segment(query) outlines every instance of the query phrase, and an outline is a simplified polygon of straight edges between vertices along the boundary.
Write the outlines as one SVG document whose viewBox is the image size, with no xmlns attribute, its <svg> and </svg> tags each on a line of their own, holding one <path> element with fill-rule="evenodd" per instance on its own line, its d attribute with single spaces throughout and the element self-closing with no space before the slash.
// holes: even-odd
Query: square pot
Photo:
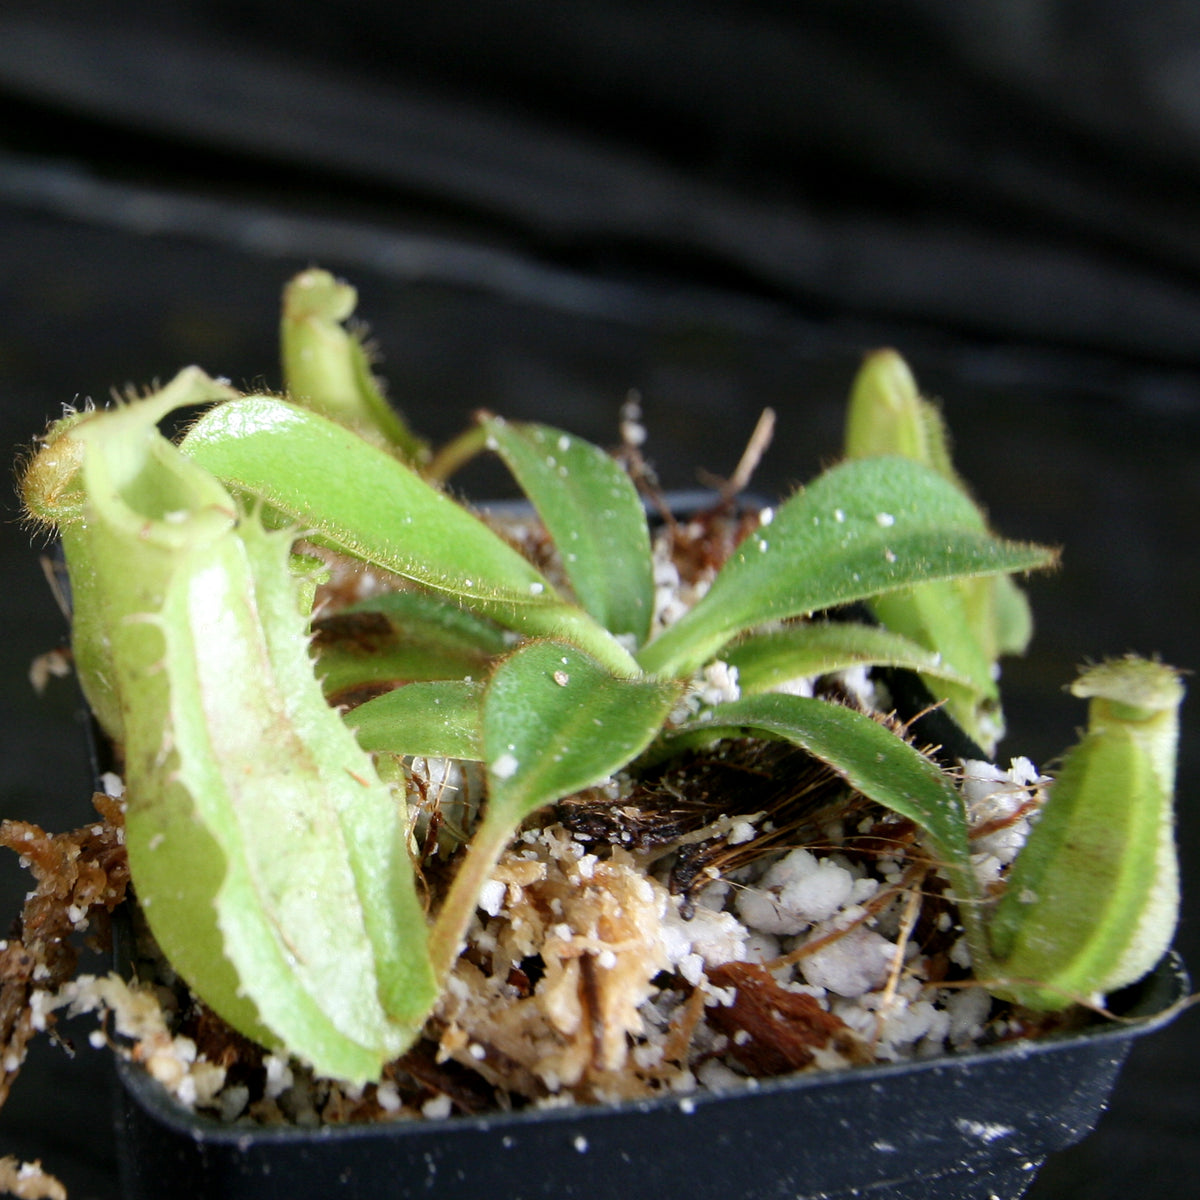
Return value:
<svg viewBox="0 0 1200 1200">
<path fill-rule="evenodd" d="M 117 1058 L 117 1137 L 123 1196 L 128 1200 L 297 1200 L 360 1196 L 378 1200 L 726 1200 L 851 1200 L 1014 1200 L 1028 1189 L 1045 1157 L 1080 1141 L 1095 1128 L 1134 1040 L 1171 1022 L 1191 988 L 1183 959 L 1171 951 L 1148 977 L 1108 999 L 1120 1021 L 1098 1021 L 1085 1029 L 932 1058 L 748 1081 L 745 1088 L 623 1103 L 309 1128 L 225 1122 L 184 1108 L 137 1064 Z M 986 757 L 942 710 L 935 708 L 912 726 L 951 757 Z M 909 718 L 927 711 L 931 696 L 910 672 L 885 674 L 899 712 Z M 668 508 L 680 518 L 703 509 L 713 501 L 713 492 L 669 492 Z M 129 922 L 116 921 L 118 967 L 127 978 L 133 939 Z M 111 764 L 103 735 L 90 724 L 91 750 L 96 778 Z M 497 515 L 526 515 L 526 501 L 493 501 L 486 506 Z"/>
</svg>

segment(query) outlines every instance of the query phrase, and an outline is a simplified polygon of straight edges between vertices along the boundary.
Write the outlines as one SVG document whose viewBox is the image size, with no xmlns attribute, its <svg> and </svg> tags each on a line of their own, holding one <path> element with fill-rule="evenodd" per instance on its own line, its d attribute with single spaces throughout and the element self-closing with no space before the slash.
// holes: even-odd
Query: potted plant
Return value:
<svg viewBox="0 0 1200 1200">
<path fill-rule="evenodd" d="M 1135 657 L 1086 668 L 1072 688 L 1089 702 L 1088 727 L 1051 784 L 1022 760 L 1005 771 L 986 762 L 1002 727 L 995 663 L 1029 639 L 1028 607 L 1011 576 L 1052 564 L 1053 551 L 997 538 L 953 470 L 940 418 L 891 351 L 869 357 L 851 392 L 845 460 L 775 508 L 737 499 L 761 443 L 702 512 L 674 514 L 648 486 L 635 413 L 627 412 L 615 458 L 561 430 L 481 414 L 468 432 L 434 454 L 382 399 L 359 334 L 347 331 L 354 291 L 315 269 L 288 285 L 281 328 L 287 397 L 244 395 L 190 367 L 159 391 L 54 423 L 21 474 L 27 511 L 60 534 L 71 584 L 74 665 L 114 757 L 100 822 L 64 843 L 10 822 L 3 837 L 35 862 L 43 940 L 22 942 L 23 1037 L 63 1005 L 105 1008 L 123 1040 L 129 1193 L 156 1194 L 159 1167 L 195 1194 L 294 1194 L 297 1185 L 378 1195 L 842 1194 L 873 1186 L 898 1197 L 937 1176 L 942 1195 L 1020 1194 L 1041 1157 L 1091 1128 L 1131 1035 L 1161 1021 L 1186 986 L 1168 951 L 1178 902 L 1171 814 L 1180 678 L 1166 665 Z M 140 904 L 128 956 L 142 979 L 67 980 L 63 933 L 120 901 L 127 869 Z M 530 502 L 525 515 L 489 523 L 448 494 L 446 478 L 485 449 L 501 456 Z M 921 708 L 940 710 L 936 747 L 916 732 Z M 159 432 L 166 419 L 203 408 L 179 440 Z M 698 1167 L 708 1147 L 733 1141 L 726 1164 Z"/>
</svg>

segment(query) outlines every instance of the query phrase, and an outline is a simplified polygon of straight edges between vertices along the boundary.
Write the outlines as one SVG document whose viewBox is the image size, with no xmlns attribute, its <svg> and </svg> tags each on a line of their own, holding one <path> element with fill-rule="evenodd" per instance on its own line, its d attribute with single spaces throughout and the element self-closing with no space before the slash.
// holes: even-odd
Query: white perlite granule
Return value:
<svg viewBox="0 0 1200 1200">
<path fill-rule="evenodd" d="M 884 985 L 896 955 L 896 945 L 874 931 L 857 925 L 803 959 L 801 965 L 804 977 L 808 983 L 843 997 L 857 998 Z"/>
<path fill-rule="evenodd" d="M 803 932 L 819 921 L 827 920 L 849 904 L 857 903 L 873 894 L 879 884 L 874 880 L 857 880 L 850 871 L 829 859 L 819 859 L 808 850 L 796 849 L 769 867 L 756 887 L 739 891 L 735 909 L 749 927 L 758 932 L 780 935 L 795 935 Z"/>
<path fill-rule="evenodd" d="M 972 843 L 972 863 L 977 876 L 985 889 L 1000 878 L 1004 869 L 1011 864 L 1028 837 L 1031 818 L 1035 810 L 1035 789 L 1046 781 L 1026 757 L 1013 758 L 1007 771 L 985 761 L 967 760 L 962 763 L 962 789 L 970 825 L 975 834 Z"/>
</svg>

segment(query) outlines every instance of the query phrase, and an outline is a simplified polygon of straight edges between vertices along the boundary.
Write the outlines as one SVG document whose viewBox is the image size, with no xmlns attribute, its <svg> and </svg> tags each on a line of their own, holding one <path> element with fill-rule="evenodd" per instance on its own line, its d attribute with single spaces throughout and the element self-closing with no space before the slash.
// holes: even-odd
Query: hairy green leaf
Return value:
<svg viewBox="0 0 1200 1200">
<path fill-rule="evenodd" d="M 629 762 L 652 740 L 681 691 L 677 684 L 644 678 L 633 680 L 616 676 L 585 654 L 559 642 L 536 642 L 519 649 L 499 666 L 489 682 L 484 709 L 484 740 L 489 782 L 488 819 L 501 819 L 513 826 L 539 807 L 600 781 Z"/>
<path fill-rule="evenodd" d="M 218 405 L 191 428 L 180 449 L 233 488 L 254 497 L 304 530 L 310 538 L 402 576 L 432 590 L 455 596 L 476 611 L 529 635 L 554 633 L 577 641 L 606 662 L 632 673 L 632 659 L 604 629 L 575 606 L 566 603 L 537 569 L 470 512 L 425 482 L 414 470 L 332 421 L 274 397 L 254 396 Z"/>
<path fill-rule="evenodd" d="M 627 472 L 607 454 L 590 443 L 546 425 L 510 422 L 491 416 L 483 421 L 488 445 L 499 453 L 535 508 L 559 552 L 565 573 L 580 604 L 612 633 L 632 635 L 639 646 L 648 634 L 655 599 L 649 533 L 641 502 Z"/>
<path fill-rule="evenodd" d="M 816 698 L 782 694 L 763 694 L 721 704 L 707 711 L 702 718 L 682 727 L 669 739 L 678 742 L 753 734 L 784 739 L 800 746 L 835 769 L 857 791 L 922 826 L 940 857 L 961 867 L 969 854 L 965 809 L 957 787 L 941 767 L 879 721 L 846 706 Z"/>
<path fill-rule="evenodd" d="M 368 751 L 481 761 L 484 757 L 482 712 L 484 684 L 457 680 L 413 682 L 365 702 L 347 714 L 346 721 L 362 747 Z"/>
<path fill-rule="evenodd" d="M 722 659 L 738 670 L 738 684 L 743 695 L 770 690 L 790 680 L 813 677 L 859 666 L 884 666 L 924 672 L 945 680 L 964 682 L 957 673 L 924 647 L 890 630 L 857 622 L 818 621 L 794 624 L 762 634 L 752 634 L 722 652 Z"/>
<path fill-rule="evenodd" d="M 533 566 L 475 517 L 404 465 L 325 417 L 270 396 L 250 396 L 216 406 L 198 420 L 180 445 L 184 453 L 230 486 L 254 496 L 294 522 L 307 535 L 433 589 L 486 604 L 513 607 L 550 607 L 557 601 L 553 590 Z"/>
<path fill-rule="evenodd" d="M 762 694 L 718 705 L 667 738 L 667 746 L 699 744 L 722 737 L 753 735 L 783 739 L 801 747 L 837 771 L 851 787 L 872 800 L 917 823 L 924 831 L 929 845 L 951 882 L 969 928 L 978 924 L 977 886 L 971 869 L 966 814 L 961 795 L 950 777 L 935 763 L 886 726 L 857 711 L 820 699 L 784 694 Z"/>
<path fill-rule="evenodd" d="M 1024 652 L 1033 630 L 1027 599 L 1009 576 L 992 576 L 929 581 L 873 598 L 873 611 L 886 626 L 918 642 L 955 669 L 959 678 L 950 682 L 923 672 L 926 683 L 964 730 L 981 745 L 991 750 L 1004 731 L 995 667 L 1000 654 Z M 930 466 L 967 496 L 967 488 L 952 467 L 948 432 L 938 409 L 921 395 L 906 362 L 892 350 L 881 350 L 867 357 L 853 384 L 847 416 L 845 441 L 847 457 L 856 458 L 898 454 Z"/>
<path fill-rule="evenodd" d="M 485 676 L 492 660 L 509 649 L 502 628 L 433 594 L 407 590 L 381 594 L 314 622 L 313 647 L 318 657 L 317 672 L 327 695 L 333 698 L 346 689 L 371 684 Z"/>
<path fill-rule="evenodd" d="M 489 793 L 482 823 L 475 833 L 431 933 L 431 954 L 439 980 L 449 973 L 474 910 L 476 899 L 513 832 L 527 816 L 567 795 L 601 782 L 635 758 L 653 740 L 683 688 L 675 682 L 619 676 L 571 645 L 548 641 L 528 642 L 500 663 L 488 683 L 483 708 L 483 742 Z"/>
<path fill-rule="evenodd" d="M 992 596 L 990 589 L 975 589 L 973 585 L 993 583 L 990 579 L 951 579 L 931 581 L 872 598 L 871 609 L 884 626 L 920 645 L 950 668 L 954 678 L 923 670 L 920 675 L 934 698 L 944 702 L 955 722 L 978 744 L 991 753 L 1004 730 L 994 658 L 982 643 L 968 612 L 972 590 L 976 599 Z"/>
<path fill-rule="evenodd" d="M 900 456 L 851 460 L 828 471 L 774 512 L 771 521 L 744 539 L 697 606 L 640 652 L 639 660 L 647 671 L 668 674 L 689 672 L 718 653 L 734 636 L 768 621 L 802 615 L 908 586 L 918 581 L 1026 570 L 1054 562 L 1053 552 L 1040 547 L 1000 540 L 988 533 L 976 507 L 959 489 L 928 467 Z"/>
</svg>

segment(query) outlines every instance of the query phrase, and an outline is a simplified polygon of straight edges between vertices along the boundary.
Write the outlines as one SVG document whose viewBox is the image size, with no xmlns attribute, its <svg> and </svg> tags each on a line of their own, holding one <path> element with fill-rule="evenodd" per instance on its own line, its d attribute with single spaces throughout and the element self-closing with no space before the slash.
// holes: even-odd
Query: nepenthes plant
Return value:
<svg viewBox="0 0 1200 1200">
<path fill-rule="evenodd" d="M 1178 905 L 1172 815 L 1179 679 L 1173 668 L 1134 657 L 1087 668 L 1073 686 L 1091 704 L 1087 730 L 1066 759 L 1001 894 L 985 891 L 972 867 L 965 805 L 954 774 L 911 742 L 903 728 L 831 696 L 800 695 L 779 685 L 865 665 L 915 671 L 971 738 L 990 751 L 1002 727 L 995 663 L 1029 640 L 1029 610 L 1013 576 L 1053 564 L 1054 551 L 997 537 L 953 470 L 941 421 L 895 353 L 871 355 L 852 389 L 845 459 L 774 508 L 758 509 L 702 596 L 671 623 L 659 621 L 647 510 L 626 468 L 608 453 L 560 429 L 481 414 L 472 430 L 434 455 L 379 394 L 361 338 L 343 325 L 355 306 L 354 290 L 313 269 L 286 288 L 283 324 L 285 395 L 245 395 L 191 367 L 157 392 L 56 421 L 24 468 L 21 487 L 28 514 L 61 536 L 73 595 L 73 657 L 89 703 L 124 764 L 128 858 L 138 899 L 164 955 L 198 995 L 237 1030 L 338 1080 L 368 1082 L 415 1041 L 447 984 L 483 890 L 514 833 L 534 814 L 581 791 L 729 738 L 765 738 L 801 747 L 861 795 L 912 822 L 951 885 L 977 981 L 995 995 L 1035 1009 L 1058 1009 L 1140 978 L 1170 945 Z M 417 756 L 480 764 L 487 795 L 436 909 L 428 913 L 413 861 L 404 765 Z M 442 486 L 447 471 L 480 452 L 495 452 L 511 471 L 543 529 L 556 569 L 540 567 Z M 386 574 L 393 586 L 353 606 L 373 634 L 370 654 L 313 641 L 313 599 L 330 553 Z M 701 686 L 716 666 L 738 680 L 737 698 L 714 698 Z M 159 431 L 170 416 L 202 409 L 177 441 Z M 379 693 L 347 710 L 329 702 L 362 685 Z"/>
</svg>

